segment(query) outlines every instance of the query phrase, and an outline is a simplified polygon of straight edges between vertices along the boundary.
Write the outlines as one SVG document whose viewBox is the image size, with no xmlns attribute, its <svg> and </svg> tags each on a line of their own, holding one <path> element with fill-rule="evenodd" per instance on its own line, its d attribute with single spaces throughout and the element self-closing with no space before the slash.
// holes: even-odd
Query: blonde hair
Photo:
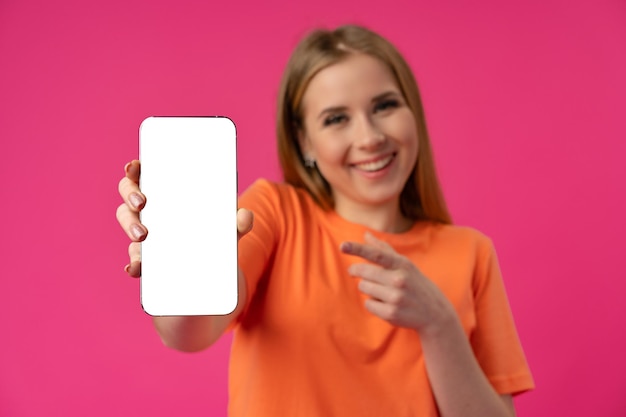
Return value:
<svg viewBox="0 0 626 417">
<path fill-rule="evenodd" d="M 449 224 L 451 220 L 436 173 L 433 155 L 426 126 L 423 108 L 417 84 L 410 68 L 402 56 L 392 44 L 379 35 L 363 27 L 348 25 L 332 30 L 316 30 L 303 39 L 298 45 L 289 60 L 281 82 L 278 99 L 277 132 L 279 158 L 285 181 L 294 186 L 306 189 L 317 203 L 324 209 L 331 209 L 334 204 L 330 186 L 316 168 L 305 166 L 304 157 L 298 141 L 298 133 L 303 128 L 302 99 L 310 81 L 321 70 L 343 60 L 351 54 L 358 53 L 367 54 L 383 62 L 390 70 L 415 118 L 418 136 L 418 155 L 415 167 L 404 187 L 400 197 L 400 208 L 403 215 L 413 220 L 427 220 Z"/>
</svg>

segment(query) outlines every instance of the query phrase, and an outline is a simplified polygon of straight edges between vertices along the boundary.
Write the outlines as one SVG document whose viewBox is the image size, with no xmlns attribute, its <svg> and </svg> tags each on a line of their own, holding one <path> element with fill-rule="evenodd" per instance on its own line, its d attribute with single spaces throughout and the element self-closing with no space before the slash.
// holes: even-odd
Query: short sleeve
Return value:
<svg viewBox="0 0 626 417">
<path fill-rule="evenodd" d="M 534 382 L 519 339 L 506 293 L 496 253 L 492 243 L 489 239 L 484 238 L 479 248 L 473 286 L 476 315 L 476 326 L 470 340 L 476 357 L 485 374 L 497 392 L 501 394 L 517 394 L 534 388 Z"/>
<path fill-rule="evenodd" d="M 238 201 L 238 207 L 250 210 L 253 214 L 253 229 L 238 242 L 238 260 L 239 266 L 245 277 L 247 290 L 246 307 L 248 306 L 260 281 L 264 275 L 273 257 L 283 225 L 279 194 L 275 185 L 266 180 L 256 180 L 240 197 Z M 245 308 L 240 317 L 245 316 Z"/>
</svg>

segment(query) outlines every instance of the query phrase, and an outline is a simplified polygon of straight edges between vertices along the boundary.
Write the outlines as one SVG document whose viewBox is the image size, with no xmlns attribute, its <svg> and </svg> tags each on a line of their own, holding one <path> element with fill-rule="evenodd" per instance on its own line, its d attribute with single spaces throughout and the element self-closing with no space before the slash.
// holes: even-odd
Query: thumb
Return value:
<svg viewBox="0 0 626 417">
<path fill-rule="evenodd" d="M 137 184 L 139 183 L 140 174 L 141 168 L 140 161 L 138 160 L 133 160 L 125 165 L 124 169 L 126 176 L 127 177 L 132 181 Z"/>
<path fill-rule="evenodd" d="M 253 213 L 246 209 L 242 208 L 237 210 L 237 226 L 238 240 L 248 233 L 252 229 L 253 225 Z"/>
</svg>

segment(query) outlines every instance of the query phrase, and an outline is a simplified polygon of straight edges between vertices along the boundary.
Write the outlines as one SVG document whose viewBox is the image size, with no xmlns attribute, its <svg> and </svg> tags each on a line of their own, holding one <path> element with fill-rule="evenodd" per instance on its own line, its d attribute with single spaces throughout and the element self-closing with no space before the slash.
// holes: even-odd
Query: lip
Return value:
<svg viewBox="0 0 626 417">
<path fill-rule="evenodd" d="M 391 152 L 384 154 L 368 159 L 350 163 L 349 165 L 351 166 L 355 166 L 368 163 L 376 162 L 382 159 L 388 158 L 390 156 L 396 156 L 397 152 Z"/>
<path fill-rule="evenodd" d="M 385 166 L 375 171 L 369 171 L 362 169 L 360 169 L 358 165 L 354 165 L 350 167 L 358 176 L 365 179 L 369 181 L 375 181 L 380 180 L 387 177 L 392 171 L 396 165 L 397 159 L 397 152 L 392 152 L 380 157 L 373 158 L 368 160 L 375 162 L 382 160 L 389 159 L 389 162 L 385 164 Z"/>
</svg>

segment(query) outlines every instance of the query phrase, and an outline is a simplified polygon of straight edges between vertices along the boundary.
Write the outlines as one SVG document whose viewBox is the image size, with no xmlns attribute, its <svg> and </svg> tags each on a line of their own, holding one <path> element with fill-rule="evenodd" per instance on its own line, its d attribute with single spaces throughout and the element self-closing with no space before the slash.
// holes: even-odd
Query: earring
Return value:
<svg viewBox="0 0 626 417">
<path fill-rule="evenodd" d="M 308 156 L 305 156 L 304 159 L 304 163 L 305 167 L 310 168 L 316 167 L 315 166 L 315 161 L 312 157 Z"/>
</svg>

